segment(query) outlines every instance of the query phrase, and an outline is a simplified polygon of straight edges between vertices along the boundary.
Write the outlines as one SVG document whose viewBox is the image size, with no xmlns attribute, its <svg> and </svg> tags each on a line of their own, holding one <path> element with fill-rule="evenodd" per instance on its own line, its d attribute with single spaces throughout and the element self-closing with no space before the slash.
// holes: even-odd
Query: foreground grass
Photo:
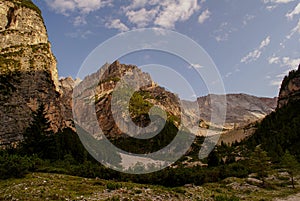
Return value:
<svg viewBox="0 0 300 201">
<path fill-rule="evenodd" d="M 247 200 L 251 201 L 274 200 L 274 198 L 282 197 L 283 198 L 300 192 L 299 188 L 293 189 L 289 187 L 285 187 L 273 186 L 268 189 L 263 189 L 246 183 L 245 180 L 234 178 L 227 179 L 218 183 L 212 183 L 201 186 L 195 186 L 171 188 L 157 186 L 120 182 L 116 182 L 97 179 L 89 179 L 78 177 L 64 175 L 44 173 L 32 173 L 21 179 L 12 179 L 0 181 L 0 200 L 28 200 L 32 201 L 39 200 L 93 200 L 146 200 L 200 200 L 223 201 L 230 201 Z"/>
</svg>

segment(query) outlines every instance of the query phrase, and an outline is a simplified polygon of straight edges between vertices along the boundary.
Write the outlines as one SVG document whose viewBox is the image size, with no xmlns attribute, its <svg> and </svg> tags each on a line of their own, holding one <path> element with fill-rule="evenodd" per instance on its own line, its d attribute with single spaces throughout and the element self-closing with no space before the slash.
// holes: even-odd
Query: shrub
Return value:
<svg viewBox="0 0 300 201">
<path fill-rule="evenodd" d="M 120 188 L 123 186 L 121 184 L 113 182 L 110 182 L 106 184 L 106 188 L 110 190 L 115 190 Z"/>
</svg>

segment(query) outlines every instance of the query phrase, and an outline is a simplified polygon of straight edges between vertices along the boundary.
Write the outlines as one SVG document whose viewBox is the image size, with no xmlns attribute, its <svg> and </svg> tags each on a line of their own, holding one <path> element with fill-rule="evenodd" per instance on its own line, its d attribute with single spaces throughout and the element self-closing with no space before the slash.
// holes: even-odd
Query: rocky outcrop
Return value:
<svg viewBox="0 0 300 201">
<path fill-rule="evenodd" d="M 63 92 L 60 88 L 56 66 L 56 60 L 51 51 L 51 46 L 48 40 L 47 32 L 39 10 L 31 1 L 17 0 L 1 0 L 0 3 L 0 115 L 1 119 L 0 126 L 0 145 L 3 145 L 18 142 L 22 139 L 22 134 L 32 121 L 32 114 L 40 105 L 44 105 L 46 116 L 50 120 L 51 129 L 55 132 L 66 126 L 65 115 L 68 109 L 61 103 L 61 99 Z"/>
<path fill-rule="evenodd" d="M 292 101 L 299 100 L 300 100 L 300 63 L 298 69 L 299 70 L 294 70 L 290 72 L 288 76 L 285 77 L 282 83 L 281 88 L 279 93 L 278 104 L 278 108 L 280 108 L 285 105 Z"/>
</svg>

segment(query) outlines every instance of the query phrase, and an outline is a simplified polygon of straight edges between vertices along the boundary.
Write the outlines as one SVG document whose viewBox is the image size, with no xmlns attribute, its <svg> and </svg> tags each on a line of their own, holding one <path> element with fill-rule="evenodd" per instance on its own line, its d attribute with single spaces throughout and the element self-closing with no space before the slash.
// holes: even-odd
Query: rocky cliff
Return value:
<svg viewBox="0 0 300 201">
<path fill-rule="evenodd" d="M 60 88 L 56 66 L 56 60 L 51 51 L 51 46 L 48 40 L 47 32 L 39 9 L 30 0 L 1 0 L 0 3 L 0 95 L 0 145 L 10 144 L 22 140 L 22 134 L 26 128 L 30 125 L 32 118 L 32 114 L 40 105 L 44 105 L 46 116 L 50 121 L 51 129 L 56 132 L 60 129 L 66 126 L 65 115 L 65 111 L 69 110 L 61 102 L 61 98 L 63 94 Z"/>
<path fill-rule="evenodd" d="M 299 70 L 294 70 L 290 72 L 288 76 L 285 76 L 284 80 L 283 80 L 279 94 L 278 103 L 278 108 L 280 108 L 285 105 L 294 100 L 300 100 L 300 63 L 298 69 Z"/>
</svg>

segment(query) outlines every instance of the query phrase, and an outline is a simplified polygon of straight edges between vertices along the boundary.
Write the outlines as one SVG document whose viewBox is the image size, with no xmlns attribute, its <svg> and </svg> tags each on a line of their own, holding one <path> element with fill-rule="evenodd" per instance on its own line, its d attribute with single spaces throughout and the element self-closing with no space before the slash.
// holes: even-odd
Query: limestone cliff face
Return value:
<svg viewBox="0 0 300 201">
<path fill-rule="evenodd" d="M 39 10 L 31 1 L 25 0 L 1 0 L 0 3 L 0 119 L 0 144 L 10 144 L 22 140 L 22 134 L 26 128 L 30 125 L 32 118 L 32 113 L 42 104 L 45 106 L 46 116 L 50 121 L 52 130 L 57 131 L 65 126 L 64 116 L 63 112 L 65 106 L 59 101 L 63 94 L 60 90 L 56 66 L 56 60 L 52 53 L 45 26 Z"/>
<path fill-rule="evenodd" d="M 285 105 L 292 101 L 296 100 L 300 100 L 300 64 L 297 71 L 291 71 L 288 76 L 285 77 L 282 83 L 281 88 L 279 94 L 278 102 L 278 106 L 276 107 L 280 108 Z"/>
</svg>

